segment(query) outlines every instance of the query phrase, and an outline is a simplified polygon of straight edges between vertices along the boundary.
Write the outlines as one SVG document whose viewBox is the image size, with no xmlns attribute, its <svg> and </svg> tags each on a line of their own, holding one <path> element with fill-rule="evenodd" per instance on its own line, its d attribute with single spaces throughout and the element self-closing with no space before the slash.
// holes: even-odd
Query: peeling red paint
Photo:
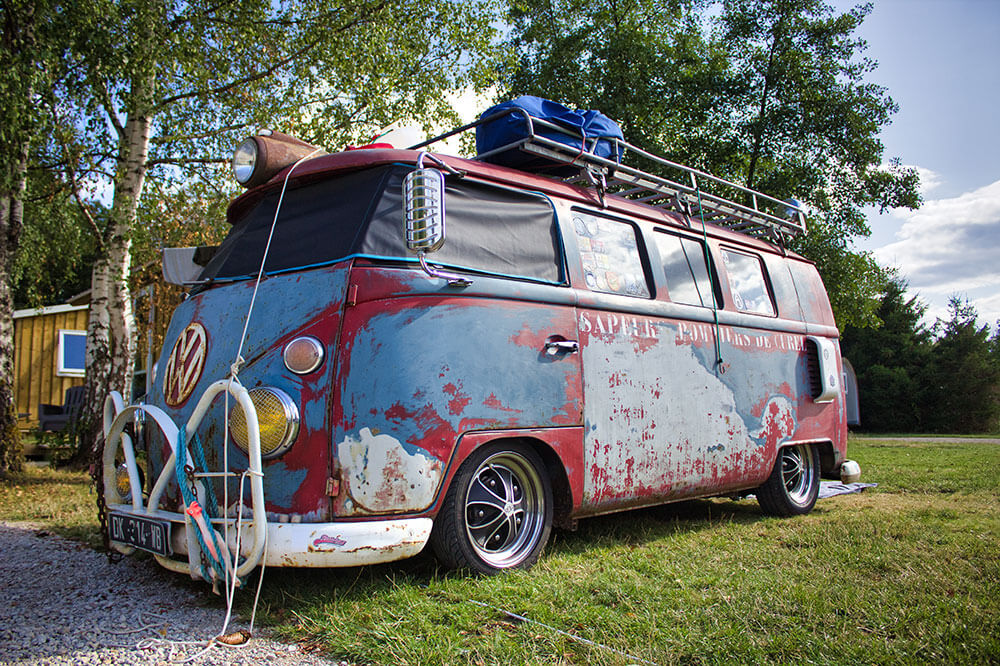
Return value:
<svg viewBox="0 0 1000 666">
<path fill-rule="evenodd" d="M 393 420 L 400 420 L 412 418 L 416 415 L 408 410 L 400 403 L 397 403 L 385 411 L 385 418 Z M 377 413 L 377 409 L 373 411 Z"/>
<path fill-rule="evenodd" d="M 544 337 L 539 339 L 539 335 L 525 324 L 517 333 L 509 338 L 510 343 L 517 346 L 533 349 L 541 349 L 544 343 Z"/>
<path fill-rule="evenodd" d="M 514 413 L 520 413 L 522 410 L 510 408 L 504 405 L 494 393 L 490 393 L 483 402 L 483 405 L 492 409 Z"/>
<path fill-rule="evenodd" d="M 443 388 L 445 393 L 454 397 L 448 402 L 449 412 L 453 415 L 460 415 L 465 409 L 471 401 L 471 398 L 461 392 L 459 387 L 449 381 Z"/>
</svg>

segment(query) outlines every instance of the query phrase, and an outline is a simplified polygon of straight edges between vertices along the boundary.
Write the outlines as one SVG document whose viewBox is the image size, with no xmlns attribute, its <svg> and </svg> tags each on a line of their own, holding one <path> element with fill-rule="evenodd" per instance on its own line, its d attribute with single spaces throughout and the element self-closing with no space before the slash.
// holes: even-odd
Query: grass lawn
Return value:
<svg viewBox="0 0 1000 666">
<path fill-rule="evenodd" d="M 0 479 L 0 521 L 28 521 L 42 525 L 48 530 L 66 537 L 82 541 L 94 547 L 101 547 L 101 539 L 98 529 L 96 502 L 90 477 L 86 473 L 55 470 L 47 467 L 37 468 L 29 465 L 23 473 L 7 479 Z"/>
<path fill-rule="evenodd" d="M 862 464 L 862 480 L 880 484 L 866 493 L 820 500 L 812 514 L 794 519 L 764 518 L 753 501 L 706 500 L 582 521 L 578 532 L 556 532 L 544 558 L 532 570 L 487 579 L 441 572 L 427 556 L 385 566 L 335 571 L 267 570 L 257 617 L 285 637 L 342 659 L 365 664 L 470 664 L 795 663 L 999 663 L 1000 649 L 1000 445 L 972 440 L 957 444 L 868 439 L 853 439 L 849 453 Z M 31 472 L 22 483 L 0 485 L 0 518 L 40 521 L 78 538 L 93 529 L 93 498 L 81 474 L 73 481 L 50 472 Z M 245 593 L 238 603 L 248 613 L 253 595 Z M 557 629 L 612 649 L 575 641 Z M 520 621 L 497 609 L 524 616 L 544 625 Z"/>
</svg>

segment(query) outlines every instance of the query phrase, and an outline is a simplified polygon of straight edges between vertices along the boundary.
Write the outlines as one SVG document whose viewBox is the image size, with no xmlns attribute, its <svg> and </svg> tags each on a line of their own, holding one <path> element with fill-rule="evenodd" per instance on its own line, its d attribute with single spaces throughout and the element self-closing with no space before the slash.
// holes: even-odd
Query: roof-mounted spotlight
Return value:
<svg viewBox="0 0 1000 666">
<path fill-rule="evenodd" d="M 248 138 L 241 142 L 234 152 L 232 162 L 234 172 L 237 182 L 244 187 L 251 188 L 265 183 L 282 170 L 311 153 L 316 152 L 316 156 L 326 154 L 324 150 L 317 152 L 317 147 L 290 136 L 270 130 L 261 130 L 259 134 Z"/>
</svg>

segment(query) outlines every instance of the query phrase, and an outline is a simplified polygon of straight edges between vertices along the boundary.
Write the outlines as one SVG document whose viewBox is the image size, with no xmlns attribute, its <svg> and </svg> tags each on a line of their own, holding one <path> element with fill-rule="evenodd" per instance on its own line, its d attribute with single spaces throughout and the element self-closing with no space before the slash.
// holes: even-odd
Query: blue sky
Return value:
<svg viewBox="0 0 1000 666">
<path fill-rule="evenodd" d="M 996 324 L 1000 316 L 1000 106 L 1000 0 L 874 0 L 874 8 L 858 32 L 868 43 L 867 55 L 880 64 L 868 79 L 886 87 L 900 109 L 882 135 L 887 158 L 896 157 L 921 171 L 924 205 L 917 211 L 893 211 L 884 215 L 870 212 L 871 237 L 857 246 L 873 252 L 882 265 L 897 267 L 917 296 L 929 306 L 928 321 L 947 316 L 947 301 L 952 294 L 968 299 L 977 307 L 980 323 Z M 834 6 L 844 12 L 856 3 L 837 1 Z"/>
</svg>

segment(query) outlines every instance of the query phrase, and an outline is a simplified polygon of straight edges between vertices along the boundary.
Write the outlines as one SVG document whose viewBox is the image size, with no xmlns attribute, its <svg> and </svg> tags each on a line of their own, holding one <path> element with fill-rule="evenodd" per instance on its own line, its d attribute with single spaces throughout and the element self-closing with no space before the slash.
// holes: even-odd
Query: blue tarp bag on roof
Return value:
<svg viewBox="0 0 1000 666">
<path fill-rule="evenodd" d="M 481 119 L 506 111 L 502 115 L 475 128 L 477 153 L 482 154 L 517 142 L 529 136 L 529 128 L 525 113 L 536 119 L 543 120 L 567 129 L 565 133 L 535 124 L 534 128 L 535 134 L 566 145 L 577 151 L 581 150 L 585 139 L 587 151 L 600 157 L 616 161 L 621 157 L 615 154 L 614 144 L 608 138 L 624 138 L 619 125 L 599 111 L 594 110 L 580 111 L 570 109 L 558 103 L 533 96 L 523 96 L 494 106 L 481 113 Z M 572 157 L 562 162 L 523 152 L 517 147 L 481 158 L 488 162 L 520 169 L 558 175 L 572 175 L 578 168 L 571 165 Z"/>
</svg>

